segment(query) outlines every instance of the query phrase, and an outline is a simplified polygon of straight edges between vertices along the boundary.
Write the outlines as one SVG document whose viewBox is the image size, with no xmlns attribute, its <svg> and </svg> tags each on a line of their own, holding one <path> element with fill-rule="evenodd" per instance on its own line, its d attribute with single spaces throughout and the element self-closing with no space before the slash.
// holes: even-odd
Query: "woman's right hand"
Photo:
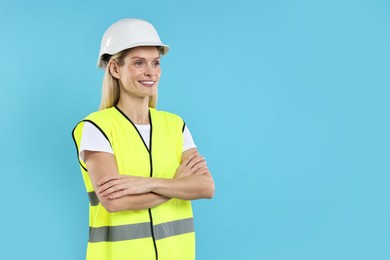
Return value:
<svg viewBox="0 0 390 260">
<path fill-rule="evenodd" d="M 123 197 L 129 195 L 136 195 L 149 193 L 151 188 L 151 183 L 149 177 L 143 177 L 124 175 L 114 175 L 112 176 L 107 176 L 103 178 L 98 182 L 99 188 L 97 191 L 101 196 L 106 197 L 110 199 L 115 199 Z"/>
<path fill-rule="evenodd" d="M 207 168 L 205 159 L 196 151 L 192 152 L 183 160 L 181 164 L 177 169 L 175 174 L 175 178 L 180 178 L 193 175 L 200 175 L 204 174 L 208 172 L 208 168 Z"/>
</svg>

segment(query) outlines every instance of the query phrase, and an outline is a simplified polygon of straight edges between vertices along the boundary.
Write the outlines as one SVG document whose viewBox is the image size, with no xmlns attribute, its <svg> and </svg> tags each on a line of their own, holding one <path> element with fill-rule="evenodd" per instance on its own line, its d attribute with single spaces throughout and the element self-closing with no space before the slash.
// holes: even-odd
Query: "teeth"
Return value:
<svg viewBox="0 0 390 260">
<path fill-rule="evenodd" d="M 153 85 L 154 83 L 154 81 L 141 81 L 142 84 Z"/>
</svg>

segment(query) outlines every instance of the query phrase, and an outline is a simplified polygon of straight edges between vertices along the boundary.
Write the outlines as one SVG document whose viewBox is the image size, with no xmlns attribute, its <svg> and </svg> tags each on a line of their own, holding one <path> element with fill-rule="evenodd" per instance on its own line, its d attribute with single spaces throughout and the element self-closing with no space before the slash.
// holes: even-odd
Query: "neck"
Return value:
<svg viewBox="0 0 390 260">
<path fill-rule="evenodd" d="M 150 124 L 149 119 L 149 109 L 148 105 L 149 99 L 148 97 L 138 98 L 131 97 L 127 97 L 125 98 L 120 98 L 118 102 L 117 106 L 127 117 L 131 119 L 134 124 L 138 124 L 143 125 Z"/>
</svg>

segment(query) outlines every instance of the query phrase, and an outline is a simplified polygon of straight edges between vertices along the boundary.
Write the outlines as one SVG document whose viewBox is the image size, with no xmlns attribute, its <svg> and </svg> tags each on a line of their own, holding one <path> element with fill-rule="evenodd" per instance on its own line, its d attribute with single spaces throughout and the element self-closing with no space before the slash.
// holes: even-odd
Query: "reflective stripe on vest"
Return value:
<svg viewBox="0 0 390 260">
<path fill-rule="evenodd" d="M 125 225 L 117 226 L 108 226 L 95 228 L 91 227 L 90 230 L 90 235 L 89 242 L 112 242 L 119 241 L 130 240 L 149 237 L 152 235 L 149 222 L 144 222 L 146 223 L 141 223 Z M 155 238 L 157 240 L 167 238 L 173 236 L 189 233 L 194 231 L 194 225 L 193 218 L 189 218 L 187 219 L 177 220 L 160 224 L 154 226 Z"/>
<path fill-rule="evenodd" d="M 85 163 L 80 160 L 80 166 L 90 202 L 90 235 L 87 252 L 87 260 L 152 259 L 155 254 L 157 260 L 184 260 L 195 259 L 195 246 L 194 225 L 190 201 L 172 199 L 151 209 L 110 213 L 100 204 L 91 182 Z M 151 129 L 150 144 L 151 150 L 149 151 L 134 124 L 117 107 L 114 107 L 93 113 L 77 125 L 73 131 L 73 136 L 77 150 L 80 143 L 84 121 L 88 121 L 94 124 L 108 140 L 114 152 L 119 174 L 126 174 L 145 177 L 173 178 L 176 170 L 180 164 L 183 142 L 182 131 L 185 124 L 180 117 L 166 112 L 161 112 L 154 109 L 149 110 Z M 156 250 L 156 254 L 150 253 Z"/>
<path fill-rule="evenodd" d="M 89 192 L 88 191 L 88 195 L 91 207 L 92 206 L 96 206 L 100 203 L 99 202 L 98 198 L 95 192 L 93 191 Z"/>
</svg>

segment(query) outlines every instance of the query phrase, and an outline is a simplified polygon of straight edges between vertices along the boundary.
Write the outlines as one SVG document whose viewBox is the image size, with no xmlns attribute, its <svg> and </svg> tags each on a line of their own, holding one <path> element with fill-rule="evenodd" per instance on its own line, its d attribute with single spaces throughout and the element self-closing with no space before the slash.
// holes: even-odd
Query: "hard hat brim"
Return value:
<svg viewBox="0 0 390 260">
<path fill-rule="evenodd" d="M 103 60 L 103 56 L 107 54 L 109 55 L 113 55 L 118 53 L 121 51 L 137 47 L 146 46 L 154 46 L 159 48 L 161 55 L 166 55 L 169 51 L 169 45 L 162 44 L 150 43 L 145 42 L 145 43 L 130 44 L 123 46 L 117 46 L 110 48 L 103 49 L 99 55 L 98 61 L 97 62 L 97 66 L 101 69 L 105 70 L 107 66 L 107 62 Z"/>
</svg>

